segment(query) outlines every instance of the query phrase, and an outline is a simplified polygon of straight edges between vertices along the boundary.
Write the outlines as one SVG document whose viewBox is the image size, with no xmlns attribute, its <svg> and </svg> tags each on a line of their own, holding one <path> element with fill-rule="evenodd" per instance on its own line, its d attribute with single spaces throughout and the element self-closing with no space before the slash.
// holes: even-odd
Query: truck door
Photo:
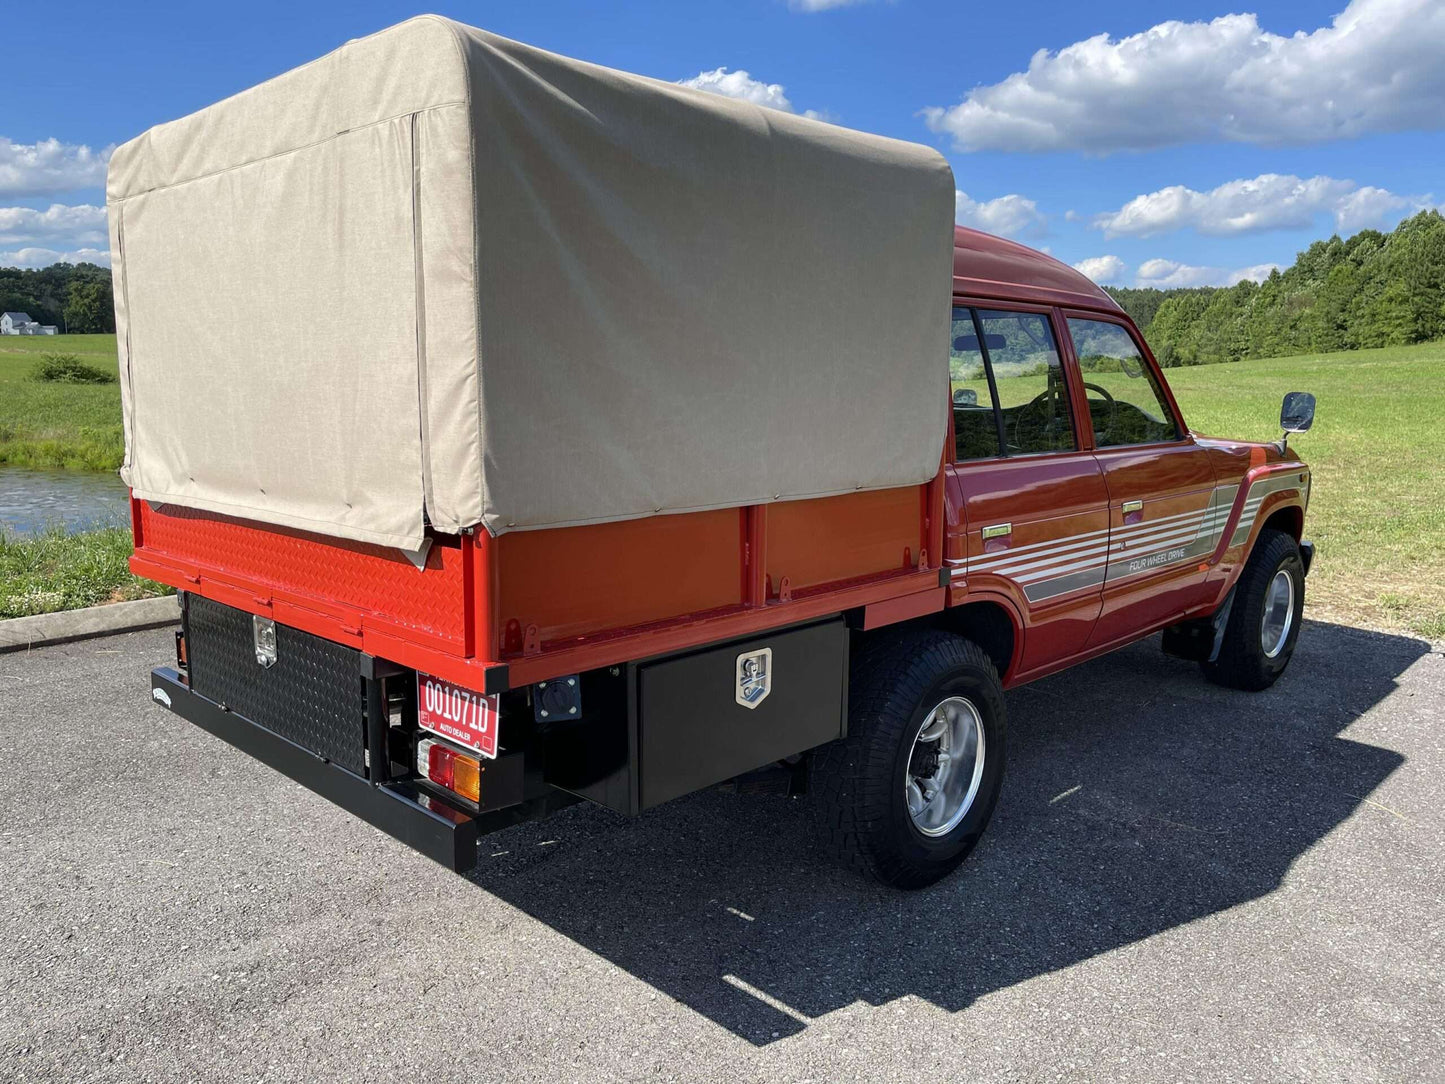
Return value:
<svg viewBox="0 0 1445 1084">
<path fill-rule="evenodd" d="M 1108 488 L 1110 538 L 1101 615 L 1088 644 L 1093 648 L 1136 636 L 1142 631 L 1174 619 L 1203 600 L 1206 572 L 1202 565 L 1216 544 L 1229 511 L 1228 502 L 1217 498 L 1215 476 L 1208 452 L 1198 446 L 1186 431 L 1152 361 L 1126 323 L 1095 314 L 1066 313 L 1071 353 L 1081 376 L 1097 460 Z"/>
<path fill-rule="evenodd" d="M 987 307 L 955 306 L 950 368 L 955 454 L 948 484 L 965 511 L 949 550 L 955 589 L 966 583 L 968 591 L 1002 594 L 1013 600 L 1025 623 L 1024 652 L 1016 673 L 1029 673 L 1084 648 L 1100 610 L 1108 525 L 1108 495 L 1097 460 L 1082 445 L 1049 309 Z"/>
</svg>

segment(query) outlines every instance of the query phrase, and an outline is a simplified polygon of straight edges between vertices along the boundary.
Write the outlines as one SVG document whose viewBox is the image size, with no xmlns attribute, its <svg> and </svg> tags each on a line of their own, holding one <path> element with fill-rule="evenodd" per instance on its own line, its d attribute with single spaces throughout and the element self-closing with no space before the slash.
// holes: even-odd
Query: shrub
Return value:
<svg viewBox="0 0 1445 1084">
<path fill-rule="evenodd" d="M 40 363 L 34 371 L 33 376 L 37 381 L 51 383 L 86 384 L 106 384 L 118 382 L 116 375 L 83 362 L 76 354 L 43 354 Z"/>
</svg>

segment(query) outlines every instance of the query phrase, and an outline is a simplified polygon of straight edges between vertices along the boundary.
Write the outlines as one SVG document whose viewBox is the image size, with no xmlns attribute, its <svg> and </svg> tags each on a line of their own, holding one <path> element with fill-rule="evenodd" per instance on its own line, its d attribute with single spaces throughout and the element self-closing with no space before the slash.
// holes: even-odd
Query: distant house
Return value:
<svg viewBox="0 0 1445 1084">
<path fill-rule="evenodd" d="M 44 325 L 32 320 L 28 314 L 23 312 L 4 312 L 0 317 L 0 335 L 57 335 L 57 328 L 53 325 Z"/>
</svg>

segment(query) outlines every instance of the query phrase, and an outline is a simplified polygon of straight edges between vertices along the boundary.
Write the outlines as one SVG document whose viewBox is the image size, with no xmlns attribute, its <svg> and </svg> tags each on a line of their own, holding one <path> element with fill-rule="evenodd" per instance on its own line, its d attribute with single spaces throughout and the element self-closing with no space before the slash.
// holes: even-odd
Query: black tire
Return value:
<svg viewBox="0 0 1445 1084">
<path fill-rule="evenodd" d="M 978 645 L 945 631 L 917 630 L 877 639 L 854 657 L 849 689 L 849 736 L 813 752 L 810 765 L 810 782 L 817 826 L 825 849 L 842 862 L 887 884 L 907 890 L 931 885 L 954 870 L 977 844 L 997 803 L 1005 762 L 1006 712 L 1001 685 L 993 663 Z M 915 740 L 934 706 L 954 695 L 968 700 L 976 710 L 983 732 L 983 771 L 971 804 L 960 821 L 945 834 L 930 837 L 916 827 L 904 796 Z"/>
<path fill-rule="evenodd" d="M 1285 670 L 1292 656 L 1301 627 L 1305 583 L 1304 568 L 1298 545 L 1291 535 L 1271 528 L 1262 531 L 1236 585 L 1233 602 L 1217 660 L 1200 664 L 1209 681 L 1228 687 L 1248 691 L 1261 691 L 1271 686 Z M 1294 588 L 1288 633 L 1278 652 L 1272 657 L 1266 652 L 1261 633 L 1267 596 L 1272 582 L 1281 570 L 1293 579 Z"/>
</svg>

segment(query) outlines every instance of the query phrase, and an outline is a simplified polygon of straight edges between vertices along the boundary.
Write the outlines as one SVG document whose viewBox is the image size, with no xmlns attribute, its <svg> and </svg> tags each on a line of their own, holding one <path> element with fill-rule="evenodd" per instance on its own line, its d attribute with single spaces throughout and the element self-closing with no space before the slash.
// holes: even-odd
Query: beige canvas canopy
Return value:
<svg viewBox="0 0 1445 1084">
<path fill-rule="evenodd" d="M 429 522 L 447 533 L 482 523 L 492 532 L 587 523 L 919 483 L 936 472 L 944 440 L 952 249 L 953 176 L 937 152 L 557 56 L 440 18 L 424 16 L 344 46 L 324 58 L 123 144 L 109 162 L 108 194 L 127 452 L 123 475 L 138 496 L 353 539 L 416 549 Z"/>
</svg>

